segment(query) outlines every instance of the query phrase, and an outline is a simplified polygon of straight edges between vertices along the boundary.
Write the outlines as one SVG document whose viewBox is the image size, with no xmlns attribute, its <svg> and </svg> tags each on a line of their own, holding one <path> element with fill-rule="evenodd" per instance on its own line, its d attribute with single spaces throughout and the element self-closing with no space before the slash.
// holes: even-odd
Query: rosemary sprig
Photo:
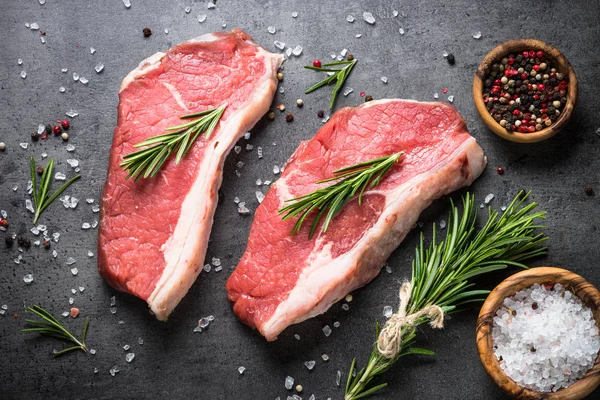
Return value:
<svg viewBox="0 0 600 400">
<path fill-rule="evenodd" d="M 165 134 L 152 137 L 134 145 L 135 148 L 149 146 L 147 148 L 135 151 L 124 156 L 120 165 L 124 170 L 128 172 L 127 178 L 133 178 L 137 181 L 142 176 L 145 178 L 154 177 L 169 157 L 173 151 L 176 151 L 176 156 L 175 163 L 178 164 L 182 158 L 186 155 L 199 136 L 206 131 L 206 139 L 210 137 L 228 104 L 226 104 L 220 107 L 192 114 L 180 116 L 181 119 L 192 119 L 191 121 L 178 125 L 165 128 L 169 132 Z"/>
<path fill-rule="evenodd" d="M 38 188 L 37 182 L 35 161 L 32 155 L 30 158 L 30 163 L 32 187 L 32 200 L 35 210 L 33 223 L 36 224 L 42 212 L 55 200 L 59 197 L 62 192 L 74 182 L 80 178 L 80 175 L 76 175 L 67 181 L 55 192 L 50 196 L 48 195 L 54 164 L 54 158 L 51 158 L 50 160 L 43 170 L 40 183 Z"/>
<path fill-rule="evenodd" d="M 334 105 L 337 96 L 357 61 L 357 59 L 353 59 L 349 61 L 342 61 L 323 64 L 322 67 L 306 66 L 303 68 L 319 71 L 327 72 L 332 74 L 323 80 L 314 85 L 305 91 L 306 95 L 326 85 L 330 85 L 335 81 L 335 85 L 332 94 L 329 108 L 332 109 Z M 327 67 L 335 67 L 338 66 L 344 66 L 340 69 L 336 68 L 324 68 Z"/>
<path fill-rule="evenodd" d="M 334 171 L 334 176 L 317 182 L 319 184 L 338 180 L 337 182 L 308 194 L 291 199 L 285 201 L 292 203 L 277 211 L 284 220 L 299 217 L 291 231 L 292 235 L 299 232 L 305 220 L 313 211 L 317 211 L 308 236 L 310 239 L 316 230 L 320 220 L 325 216 L 321 232 L 326 232 L 331 221 L 352 198 L 358 193 L 358 204 L 360 205 L 364 191 L 378 185 L 386 174 L 405 152 L 400 152 L 394 154 L 363 162 Z"/>
<path fill-rule="evenodd" d="M 435 223 L 433 227 L 433 238 L 431 244 L 426 249 L 422 233 L 413 261 L 411 287 L 406 309 L 408 315 L 417 313 L 426 307 L 437 306 L 445 313 L 458 311 L 459 307 L 474 302 L 482 301 L 490 291 L 473 289 L 472 278 L 511 266 L 527 268 L 522 261 L 545 254 L 547 248 L 538 246 L 548 240 L 544 234 L 534 232 L 538 228 L 545 228 L 534 222 L 539 219 L 545 219 L 545 212 L 532 212 L 537 207 L 536 203 L 524 204 L 529 193 L 520 192 L 502 215 L 489 208 L 487 222 L 479 231 L 475 227 L 477 208 L 474 203 L 474 196 L 467 193 L 463 199 L 464 210 L 461 217 L 456 207 L 452 203 L 446 240 L 437 243 Z M 391 358 L 386 358 L 380 353 L 376 343 L 366 366 L 353 377 L 356 367 L 356 359 L 352 361 L 345 392 L 345 400 L 356 400 L 372 394 L 386 386 L 386 383 L 370 384 L 374 379 L 387 370 L 402 357 L 409 354 L 433 354 L 432 351 L 413 347 L 417 327 L 431 320 L 425 314 L 412 323 L 403 325 L 401 333 L 401 344 L 396 355 Z M 376 324 L 376 338 L 380 338 L 379 324 Z"/>
<path fill-rule="evenodd" d="M 52 315 L 48 311 L 41 307 L 36 305 L 26 308 L 42 319 L 42 321 L 28 319 L 25 321 L 34 327 L 22 329 L 21 332 L 36 332 L 48 336 L 53 337 L 71 342 L 75 345 L 54 353 L 54 356 L 57 357 L 74 350 L 81 350 L 88 353 L 88 349 L 85 343 L 89 323 L 89 319 L 86 317 L 83 329 L 81 341 L 79 340 L 72 334 Z"/>
</svg>

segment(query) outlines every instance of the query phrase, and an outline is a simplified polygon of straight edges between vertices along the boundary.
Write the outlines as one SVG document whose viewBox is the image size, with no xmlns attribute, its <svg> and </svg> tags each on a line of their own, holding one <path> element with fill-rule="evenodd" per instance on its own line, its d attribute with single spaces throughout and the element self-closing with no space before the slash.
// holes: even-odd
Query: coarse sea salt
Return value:
<svg viewBox="0 0 600 400">
<path fill-rule="evenodd" d="M 492 338 L 495 354 L 504 372 L 520 386 L 540 392 L 556 392 L 559 388 L 567 387 L 582 377 L 592 367 L 600 349 L 600 335 L 591 311 L 579 298 L 559 284 L 547 287 L 536 283 L 531 287 L 520 291 L 513 296 L 505 299 L 502 307 L 497 312 L 493 320 Z"/>
</svg>

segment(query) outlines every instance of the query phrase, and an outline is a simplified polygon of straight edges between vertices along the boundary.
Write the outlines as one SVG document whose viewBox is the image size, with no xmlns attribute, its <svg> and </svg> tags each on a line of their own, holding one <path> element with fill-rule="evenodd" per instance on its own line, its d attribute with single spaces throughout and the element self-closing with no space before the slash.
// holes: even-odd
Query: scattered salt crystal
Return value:
<svg viewBox="0 0 600 400">
<path fill-rule="evenodd" d="M 336 386 L 338 386 L 339 388 L 341 381 L 341 371 L 338 370 L 336 374 Z"/>
<path fill-rule="evenodd" d="M 339 321 L 335 321 L 333 324 L 334 328 L 339 328 L 341 324 Z"/>
<path fill-rule="evenodd" d="M 57 258 L 58 254 L 56 250 L 53 250 L 52 254 L 53 258 Z"/>
<path fill-rule="evenodd" d="M 23 281 L 27 284 L 33 282 L 34 278 L 33 279 L 33 274 L 27 274 L 23 277 Z"/>
<path fill-rule="evenodd" d="M 143 345 L 144 344 L 144 340 L 140 337 L 138 339 L 138 343 L 139 345 Z"/>
<path fill-rule="evenodd" d="M 252 151 L 254 147 L 252 146 L 254 145 L 248 144 L 246 146 L 246 151 Z"/>
<path fill-rule="evenodd" d="M 444 58 L 448 57 L 448 52 L 447 51 L 443 51 L 442 55 L 443 55 Z"/>
<path fill-rule="evenodd" d="M 79 161 L 76 159 L 67 159 L 66 162 L 73 168 L 77 168 L 75 167 L 79 166 Z"/>
<path fill-rule="evenodd" d="M 166 34 L 170 33 L 169 32 L 169 31 L 166 27 L 164 30 L 165 35 Z"/>
<path fill-rule="evenodd" d="M 35 211 L 33 207 L 32 201 L 29 199 L 25 199 L 26 209 L 32 213 L 35 213 Z"/>
<path fill-rule="evenodd" d="M 279 87 L 279 91 L 280 93 L 284 93 L 285 91 L 284 87 L 280 86 L 282 87 Z"/>
<path fill-rule="evenodd" d="M 61 71 L 63 73 L 67 73 L 68 72 L 68 68 L 62 68 Z"/>
<path fill-rule="evenodd" d="M 39 29 L 39 25 L 35 22 L 30 24 L 30 29 L 33 30 L 37 30 Z"/>
<path fill-rule="evenodd" d="M 329 325 L 325 325 L 322 329 L 323 332 L 326 337 L 329 337 L 332 332 L 331 327 L 330 329 Z"/>
<path fill-rule="evenodd" d="M 94 199 L 92 198 L 86 198 L 86 203 L 90 204 L 94 203 Z M 67 161 L 68 163 L 68 160 Z"/>
<path fill-rule="evenodd" d="M 135 357 L 135 353 L 127 353 L 125 357 L 127 363 L 131 363 L 134 359 Z"/>
<path fill-rule="evenodd" d="M 61 86 L 60 88 L 59 86 L 59 91 L 60 93 L 64 93 L 66 90 L 67 89 L 63 86 Z"/>
<path fill-rule="evenodd" d="M 439 97 L 439 93 L 435 92 L 433 95 L 434 99 L 438 99 Z"/>
<path fill-rule="evenodd" d="M 68 311 L 64 311 L 61 315 L 64 317 L 68 317 L 69 316 L 69 312 Z"/>
<path fill-rule="evenodd" d="M 300 56 L 303 50 L 302 46 L 298 45 L 292 50 L 292 54 L 297 57 Z"/>
<path fill-rule="evenodd" d="M 343 303 L 341 307 L 344 311 L 348 311 L 349 309 L 349 305 L 345 303 L 344 304 Z"/>
<path fill-rule="evenodd" d="M 262 181 L 261 179 L 257 179 L 255 183 L 256 183 L 257 186 L 261 186 L 262 185 Z"/>
<path fill-rule="evenodd" d="M 267 31 L 269 32 L 267 33 L 274 34 L 276 33 L 276 28 L 272 26 L 268 26 Z"/>
<path fill-rule="evenodd" d="M 99 221 L 96 220 L 92 221 L 91 227 L 94 228 L 96 228 L 98 226 L 98 222 Z"/>
<path fill-rule="evenodd" d="M 344 96 L 347 96 L 353 92 L 353 89 L 348 87 L 347 89 L 346 87 L 343 93 Z"/>
<path fill-rule="evenodd" d="M 284 385 L 286 389 L 291 390 L 293 386 L 294 382 L 294 378 L 290 376 L 287 376 L 285 379 Z"/>
<path fill-rule="evenodd" d="M 472 37 L 475 39 L 480 39 L 482 35 L 480 31 L 479 31 L 472 33 Z"/>
<path fill-rule="evenodd" d="M 3 310 L 7 310 L 8 309 L 8 305 L 4 304 L 1 306 L 2 311 Z"/>
<path fill-rule="evenodd" d="M 209 272 L 211 271 L 211 265 L 209 264 L 205 264 L 203 268 L 204 271 L 208 273 Z"/>
<path fill-rule="evenodd" d="M 79 74 L 75 72 L 72 75 L 74 81 L 78 81 L 80 78 Z"/>
<path fill-rule="evenodd" d="M 77 198 L 73 197 L 71 197 L 69 205 L 69 208 L 73 209 L 76 208 L 79 202 L 79 200 Z"/>
<path fill-rule="evenodd" d="M 393 16 L 396 17 L 400 14 L 399 13 L 397 10 L 393 10 Z"/>
<path fill-rule="evenodd" d="M 440 229 L 445 229 L 445 228 L 447 224 L 445 220 L 440 220 L 440 221 L 439 225 Z"/>
<path fill-rule="evenodd" d="M 16 185 L 11 189 L 16 192 L 18 190 L 18 186 Z"/>
<path fill-rule="evenodd" d="M 96 375 L 99 371 L 97 367 L 94 368 L 94 372 Z"/>
<path fill-rule="evenodd" d="M 91 54 L 95 54 L 96 50 L 94 47 L 90 47 L 90 52 Z"/>
<path fill-rule="evenodd" d="M 385 265 L 385 269 L 388 274 L 391 274 L 392 273 L 392 269 L 390 265 L 386 263 Z"/>
<path fill-rule="evenodd" d="M 91 355 L 95 355 L 96 354 L 96 350 L 94 349 L 90 349 L 89 351 Z"/>
<path fill-rule="evenodd" d="M 329 360 L 329 356 L 326 354 L 322 354 L 321 359 L 322 357 L 323 361 L 327 361 Z"/>
<path fill-rule="evenodd" d="M 1 217 L 6 219 L 8 216 L 7 212 L 4 210 L 0 210 L 0 215 L 3 216 Z"/>
<path fill-rule="evenodd" d="M 110 300 L 110 305 L 111 307 L 116 305 L 116 297 L 114 296 L 112 296 Z"/>
<path fill-rule="evenodd" d="M 84 77 L 80 77 L 79 82 L 85 85 L 88 84 L 89 80 L 88 79 Z"/>
<path fill-rule="evenodd" d="M 361 38 L 362 36 L 362 34 L 358 33 L 359 34 L 355 34 L 355 38 Z"/>
<path fill-rule="evenodd" d="M 19 58 L 18 61 L 18 65 L 22 65 L 23 64 L 23 60 Z"/>
<path fill-rule="evenodd" d="M 405 30 L 403 28 L 399 28 L 399 31 L 400 35 L 404 35 L 405 34 Z"/>
<path fill-rule="evenodd" d="M 390 306 L 384 306 L 383 311 L 383 316 L 387 318 L 390 318 L 392 316 L 393 312 L 392 307 Z"/>
<path fill-rule="evenodd" d="M 316 364 L 316 362 L 314 361 L 308 361 L 304 362 L 304 364 L 308 370 L 312 370 Z"/>
<path fill-rule="evenodd" d="M 349 15 L 346 17 L 346 21 L 350 23 L 353 23 L 355 21 L 355 17 L 351 15 Z"/>
<path fill-rule="evenodd" d="M 66 265 L 71 265 L 77 262 L 76 261 L 73 257 L 68 257 L 66 260 Z"/>
<path fill-rule="evenodd" d="M 246 368 L 242 366 L 241 365 L 238 369 L 239 374 L 242 375 L 246 369 Z"/>
<path fill-rule="evenodd" d="M 46 42 L 46 38 L 44 36 L 40 36 L 40 40 L 42 44 L 45 44 Z"/>
<path fill-rule="evenodd" d="M 131 4 L 130 0 L 123 0 L 123 4 L 128 10 L 131 6 Z"/>
<path fill-rule="evenodd" d="M 95 71 L 99 74 L 100 73 L 104 70 L 104 64 L 100 63 L 98 64 L 94 67 Z"/>
<path fill-rule="evenodd" d="M 207 9 L 213 9 L 217 6 L 211 1 L 210 0 L 207 4 Z"/>
<path fill-rule="evenodd" d="M 116 307 L 111 307 L 110 310 L 111 314 L 114 314 L 112 315 L 116 314 L 117 310 Z"/>
<path fill-rule="evenodd" d="M 251 132 L 246 132 L 244 136 L 244 138 L 245 140 L 249 140 L 251 137 Z"/>
<path fill-rule="evenodd" d="M 190 6 L 186 6 L 184 10 L 186 12 L 184 13 L 189 13 L 191 12 L 191 8 Z"/>
<path fill-rule="evenodd" d="M 293 13 L 291 14 L 293 18 L 297 18 L 298 16 L 298 12 L 294 11 L 295 12 L 291 12 Z"/>
<path fill-rule="evenodd" d="M 39 134 L 43 134 L 45 130 L 45 125 L 43 124 L 39 124 L 37 129 L 37 133 Z"/>
<path fill-rule="evenodd" d="M 131 347 L 131 346 L 127 344 L 123 346 L 124 351 L 128 351 Z"/>
<path fill-rule="evenodd" d="M 262 159 L 263 157 L 263 151 L 262 147 L 259 146 L 257 149 L 257 154 L 259 159 Z"/>
<path fill-rule="evenodd" d="M 244 165 L 245 164 L 241 161 L 239 161 L 236 163 L 236 167 L 238 168 L 242 168 Z"/>
<path fill-rule="evenodd" d="M 493 193 L 492 195 L 491 193 L 487 195 L 486 196 L 484 200 L 485 204 L 489 204 L 494 198 L 495 197 Z"/>
<path fill-rule="evenodd" d="M 69 304 L 72 305 L 73 305 L 74 301 L 74 298 L 70 297 L 68 300 Z"/>
<path fill-rule="evenodd" d="M 344 57 L 347 55 L 348 51 L 345 47 L 340 53 L 341 56 Z"/>
<path fill-rule="evenodd" d="M 248 214 L 249 214 L 250 211 L 249 210 L 246 206 L 245 208 L 245 202 L 240 202 L 238 205 L 238 213 L 243 215 Z"/>
<path fill-rule="evenodd" d="M 205 14 L 200 14 L 197 18 L 198 22 L 203 23 L 205 20 L 206 22 L 207 15 Z"/>
<path fill-rule="evenodd" d="M 235 204 L 241 203 L 240 202 L 239 196 L 238 198 L 237 196 L 233 198 L 235 199 L 233 200 Z"/>
<path fill-rule="evenodd" d="M 69 152 L 73 152 L 75 150 L 75 146 L 71 144 L 69 144 L 66 146 L 66 150 Z"/>
<path fill-rule="evenodd" d="M 285 54 L 288 58 L 290 57 L 292 53 L 292 49 L 289 47 L 285 50 Z"/>
<path fill-rule="evenodd" d="M 301 339 L 300 335 L 296 333 L 295 335 L 294 333 L 294 337 L 296 340 L 300 340 Z"/>
<path fill-rule="evenodd" d="M 255 195 L 259 204 L 264 200 L 265 196 L 261 191 L 255 191 Z"/>
<path fill-rule="evenodd" d="M 82 229 L 87 230 L 91 228 L 91 227 L 90 223 L 84 222 L 82 225 Z"/>
<path fill-rule="evenodd" d="M 73 118 L 78 116 L 79 115 L 77 111 L 71 109 L 67 112 L 65 114 L 69 117 Z"/>
<path fill-rule="evenodd" d="M 386 84 L 388 83 L 388 78 L 385 76 L 383 76 L 380 78 L 383 83 Z"/>
<path fill-rule="evenodd" d="M 273 167 L 273 174 L 277 175 L 278 174 L 280 173 L 280 169 L 279 166 L 275 165 Z"/>
<path fill-rule="evenodd" d="M 76 268 L 72 268 L 71 271 L 71 272 L 75 277 L 78 273 L 78 269 Z"/>
<path fill-rule="evenodd" d="M 265 180 L 263 183 L 264 186 L 268 186 L 272 183 L 271 180 Z"/>
<path fill-rule="evenodd" d="M 240 146 L 236 146 L 234 147 L 234 151 L 236 154 L 240 154 L 240 153 L 242 149 L 242 147 Z"/>
<path fill-rule="evenodd" d="M 453 103 L 454 99 L 454 95 L 450 95 L 449 97 L 448 95 L 448 102 Z"/>
<path fill-rule="evenodd" d="M 94 255 L 95 254 L 91 251 L 88 251 L 87 255 L 89 256 L 87 257 L 93 257 Z"/>
<path fill-rule="evenodd" d="M 113 377 L 120 371 L 116 365 L 112 367 L 109 371 L 111 376 L 113 376 Z"/>
<path fill-rule="evenodd" d="M 78 287 L 79 291 L 79 292 L 83 292 L 85 289 L 85 287 L 80 286 Z"/>
<path fill-rule="evenodd" d="M 22 143 L 20 143 L 19 146 L 24 149 L 27 149 L 28 147 L 28 143 L 24 142 Z"/>
<path fill-rule="evenodd" d="M 274 41 L 274 46 L 278 49 L 280 50 L 284 50 L 285 46 L 285 43 L 280 41 Z"/>
<path fill-rule="evenodd" d="M 370 12 L 365 11 L 364 13 L 363 11 L 363 17 L 364 21 L 371 25 L 375 24 L 375 19 L 372 13 Z"/>
<path fill-rule="evenodd" d="M 505 206 L 501 206 L 501 211 L 506 211 L 507 207 Z"/>
</svg>

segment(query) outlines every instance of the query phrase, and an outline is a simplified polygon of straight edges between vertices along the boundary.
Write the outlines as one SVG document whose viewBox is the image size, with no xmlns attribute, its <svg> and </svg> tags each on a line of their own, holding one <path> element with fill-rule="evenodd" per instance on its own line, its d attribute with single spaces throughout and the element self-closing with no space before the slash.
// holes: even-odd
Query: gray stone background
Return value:
<svg viewBox="0 0 600 400">
<path fill-rule="evenodd" d="M 353 356 L 363 365 L 372 347 L 375 321 L 383 321 L 382 310 L 385 305 L 395 306 L 400 279 L 407 277 L 419 230 L 413 231 L 389 259 L 393 274 L 382 273 L 373 283 L 355 293 L 347 313 L 336 304 L 325 314 L 287 330 L 272 344 L 234 318 L 223 284 L 243 252 L 252 218 L 238 215 L 232 198 L 238 196 L 255 211 L 255 179 L 274 179 L 273 164 L 282 165 L 301 140 L 309 139 L 322 125 L 315 112 L 328 106 L 328 89 L 304 96 L 303 91 L 318 79 L 318 75 L 300 67 L 346 48 L 360 60 L 347 83 L 355 92 L 338 100 L 337 107 L 362 103 L 361 90 L 377 98 L 395 97 L 431 101 L 436 91 L 444 102 L 449 95 L 489 157 L 489 167 L 471 188 L 480 202 L 489 192 L 497 195 L 491 204 L 499 209 L 522 188 L 533 190 L 533 197 L 548 212 L 549 256 L 531 265 L 556 265 L 577 272 L 598 286 L 600 280 L 598 260 L 598 196 L 587 197 L 582 188 L 589 183 L 600 193 L 598 149 L 599 69 L 599 1 L 317 1 L 218 1 L 216 9 L 207 9 L 206 0 L 136 1 L 127 10 L 121 1 L 74 1 L 0 0 L 0 138 L 8 147 L 0 156 L 0 208 L 9 212 L 9 233 L 0 232 L 0 304 L 8 304 L 6 316 L 0 318 L 0 398 L 124 398 L 273 399 L 290 395 L 283 385 L 287 374 L 304 386 L 303 397 L 342 399 L 343 390 L 335 385 L 336 370 L 345 375 Z M 147 56 L 198 35 L 236 27 L 244 29 L 268 50 L 276 51 L 273 42 L 278 39 L 292 48 L 299 44 L 305 51 L 284 64 L 285 77 L 274 103 L 285 103 L 296 119 L 288 124 L 278 111 L 275 122 L 262 120 L 252 131 L 252 151 L 229 155 L 207 258 L 219 257 L 225 266 L 222 272 L 203 273 L 167 323 L 155 321 L 142 301 L 109 288 L 97 274 L 96 259 L 87 257 L 88 249 L 96 253 L 97 229 L 81 230 L 82 223 L 98 219 L 85 198 L 99 199 L 116 118 L 118 88 L 123 77 Z M 578 74 L 581 97 L 569 127 L 550 141 L 530 145 L 512 144 L 493 135 L 480 121 L 472 101 L 471 86 L 476 65 L 489 50 L 507 39 L 531 37 L 552 43 L 566 54 Z M 406 358 L 384 376 L 390 384 L 377 399 L 499 399 L 505 397 L 482 370 L 474 343 L 477 308 L 452 317 L 443 331 L 424 330 L 419 333 L 421 344 L 438 352 L 432 358 Z M 52 232 L 61 232 L 60 242 L 51 244 L 59 256 L 35 246 L 23 253 L 20 265 L 13 262 L 20 252 L 4 247 L 4 237 L 14 232 L 31 237 L 32 216 L 25 208 L 30 154 L 39 161 L 43 152 L 57 159 L 55 170 L 72 175 L 67 158 L 79 159 L 82 178 L 66 192 L 81 200 L 74 211 L 57 202 L 39 219 Z M 73 297 L 83 316 L 64 324 L 79 333 L 85 316 L 90 318 L 88 343 L 98 354 L 73 353 L 54 360 L 51 353 L 63 343 L 18 332 L 24 325 L 24 305 L 40 304 L 57 314 L 69 309 L 68 298 Z M 61 118 L 72 108 L 80 114 L 71 120 L 70 141 L 77 149 L 69 154 L 60 138 L 31 143 L 30 132 L 40 124 Z M 446 218 L 449 202 L 443 198 L 423 213 L 424 230 L 429 236 L 431 222 Z M 192 333 L 200 317 L 213 314 L 216 319 L 204 333 Z M 490 288 L 510 273 L 503 271 L 482 284 Z M 39 33 L 24 26 L 35 21 L 46 34 L 43 45 Z M 456 55 L 456 65 L 450 67 L 442 56 L 444 50 Z M 373 26 L 362 20 L 363 11 L 371 11 L 377 19 Z M 66 258 L 75 257 L 79 275 L 72 276 Z M 340 321 L 330 337 L 323 336 L 322 327 Z M 132 363 L 125 363 L 125 344 L 137 355 Z M 89 79 L 87 86 L 72 79 L 73 71 Z M 110 314 L 110 296 L 116 296 L 117 314 Z M 302 365 L 306 360 L 318 361 L 312 372 Z M 147 25 L 155 33 L 145 40 L 141 32 Z M 35 281 L 26 286 L 22 276 L 32 272 Z M 238 160 L 245 162 L 239 178 L 234 173 Z M 298 110 L 293 102 L 302 97 L 306 107 Z M 256 147 L 263 146 L 265 157 L 258 161 Z M 93 66 L 103 62 L 105 70 L 97 75 Z M 121 371 L 113 378 L 108 372 L 115 364 Z M 71 295 L 71 288 L 85 287 L 84 292 Z M 507 172 L 499 177 L 494 169 L 503 166 Z M 199 14 L 207 14 L 206 22 L 198 23 Z M 348 13 L 356 17 L 354 24 L 346 21 Z M 267 32 L 268 25 L 278 28 L 274 35 Z M 323 352 L 329 355 L 330 362 L 320 360 Z M 247 368 L 242 376 L 237 371 L 239 365 Z M 471 35 L 481 30 L 479 41 Z M 25 151 L 18 143 L 30 143 Z M 18 75 L 25 69 L 26 80 Z M 379 77 L 388 76 L 387 85 Z"/>
</svg>

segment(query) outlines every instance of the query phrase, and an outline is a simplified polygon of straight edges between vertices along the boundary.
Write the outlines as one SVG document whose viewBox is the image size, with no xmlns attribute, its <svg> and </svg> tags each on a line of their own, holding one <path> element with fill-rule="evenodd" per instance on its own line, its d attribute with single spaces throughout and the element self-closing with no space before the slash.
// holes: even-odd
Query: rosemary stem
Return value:
<svg viewBox="0 0 600 400">
<path fill-rule="evenodd" d="M 358 382 L 350 392 L 350 393 L 345 396 L 345 400 L 352 400 L 356 394 L 362 392 L 363 386 L 367 383 L 366 379 L 370 376 L 373 369 L 379 361 L 380 357 L 372 357 Z"/>
</svg>

